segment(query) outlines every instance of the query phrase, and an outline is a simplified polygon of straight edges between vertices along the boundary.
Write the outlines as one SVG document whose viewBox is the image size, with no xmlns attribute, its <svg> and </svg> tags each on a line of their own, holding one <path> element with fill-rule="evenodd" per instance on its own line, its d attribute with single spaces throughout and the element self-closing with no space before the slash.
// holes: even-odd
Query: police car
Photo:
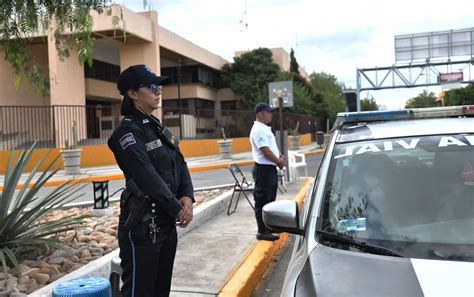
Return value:
<svg viewBox="0 0 474 297">
<path fill-rule="evenodd" d="M 293 252 L 281 296 L 474 296 L 474 105 L 375 112 L 339 113 L 328 146 L 313 184 L 307 194 L 301 212 L 295 201 L 276 201 L 263 208 L 263 220 L 271 229 L 297 234 Z"/>
</svg>

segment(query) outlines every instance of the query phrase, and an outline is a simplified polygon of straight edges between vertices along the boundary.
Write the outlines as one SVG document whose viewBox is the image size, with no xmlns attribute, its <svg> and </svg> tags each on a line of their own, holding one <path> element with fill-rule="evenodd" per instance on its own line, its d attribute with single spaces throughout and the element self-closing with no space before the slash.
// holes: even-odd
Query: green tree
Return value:
<svg viewBox="0 0 474 297">
<path fill-rule="evenodd" d="M 379 107 L 372 95 L 371 98 L 366 98 L 362 99 L 360 103 L 361 105 L 361 110 L 364 111 L 376 111 L 380 108 Z"/>
<path fill-rule="evenodd" d="M 57 187 L 49 193 L 39 195 L 39 192 L 47 181 L 59 170 L 58 162 L 59 154 L 53 161 L 48 164 L 43 172 L 38 173 L 38 169 L 46 162 L 46 154 L 30 173 L 20 190 L 16 192 L 23 170 L 30 161 L 36 145 L 36 141 L 28 150 L 21 151 L 14 161 L 12 150 L 7 162 L 7 167 L 4 178 L 4 186 L 0 194 L 0 266 L 5 273 L 13 266 L 18 266 L 18 262 L 24 257 L 33 258 L 46 255 L 53 249 L 61 248 L 59 239 L 56 235 L 62 232 L 75 229 L 81 225 L 83 217 L 69 216 L 53 219 L 46 218 L 55 207 L 61 207 L 81 196 L 78 191 L 83 185 L 67 182 Z M 38 177 L 32 187 L 30 184 L 37 173 Z"/>
<path fill-rule="evenodd" d="M 92 0 L 88 1 L 78 0 L 62 1 L 28 0 L 0 1 L 0 45 L 3 50 L 5 59 L 11 66 L 16 78 L 14 84 L 18 87 L 22 74 L 26 77 L 40 94 L 45 95 L 49 94 L 49 79 L 45 69 L 41 69 L 28 47 L 33 40 L 35 35 L 43 35 L 54 24 L 54 31 L 55 45 L 61 58 L 69 56 L 71 49 L 76 49 L 80 63 L 88 62 L 90 66 L 92 62 L 91 57 L 94 39 L 91 34 L 93 20 L 90 11 L 96 11 L 102 14 L 105 10 L 108 15 L 112 15 L 112 6 L 106 6 L 114 1 L 108 0 Z M 122 18 L 120 7 L 112 18 L 113 25 L 117 28 Z"/>
<path fill-rule="evenodd" d="M 474 84 L 470 83 L 467 87 L 457 89 L 449 90 L 445 92 L 444 103 L 445 106 L 467 105 L 471 105 L 474 104 Z"/>
<path fill-rule="evenodd" d="M 296 59 L 294 52 L 294 51 L 291 47 L 290 56 L 290 72 L 299 74 L 299 65 Z"/>
<path fill-rule="evenodd" d="M 429 107 L 433 107 L 437 106 L 436 99 L 437 99 L 436 95 L 432 92 L 427 92 L 429 91 L 425 89 L 424 91 L 417 96 L 408 100 L 406 103 L 405 108 L 418 108 Z"/>
<path fill-rule="evenodd" d="M 313 99 L 318 99 L 317 103 L 320 108 L 325 106 L 327 114 L 332 124 L 334 122 L 338 112 L 343 112 L 345 109 L 344 101 L 342 91 L 342 86 L 337 81 L 337 79 L 334 75 L 323 72 L 316 73 L 314 71 L 310 76 L 311 84 L 316 95 L 319 95 Z"/>
<path fill-rule="evenodd" d="M 222 69 L 222 78 L 224 85 L 232 89 L 235 94 L 239 96 L 238 107 L 242 109 L 252 109 L 256 103 L 263 101 L 268 101 L 268 83 L 276 80 L 279 70 L 279 66 L 272 61 L 272 52 L 267 48 L 259 48 L 244 54 L 239 57 L 235 57 L 233 63 L 224 65 Z"/>
</svg>

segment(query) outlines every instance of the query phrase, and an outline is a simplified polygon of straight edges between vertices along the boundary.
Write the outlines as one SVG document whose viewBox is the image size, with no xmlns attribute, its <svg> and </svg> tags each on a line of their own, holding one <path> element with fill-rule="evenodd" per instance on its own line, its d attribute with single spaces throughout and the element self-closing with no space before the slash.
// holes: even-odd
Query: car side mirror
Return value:
<svg viewBox="0 0 474 297">
<path fill-rule="evenodd" d="M 264 223 L 273 231 L 278 232 L 286 232 L 294 234 L 302 235 L 303 231 L 299 225 L 299 211 L 297 202 L 292 200 L 281 200 L 266 204 L 263 208 L 262 215 Z"/>
</svg>

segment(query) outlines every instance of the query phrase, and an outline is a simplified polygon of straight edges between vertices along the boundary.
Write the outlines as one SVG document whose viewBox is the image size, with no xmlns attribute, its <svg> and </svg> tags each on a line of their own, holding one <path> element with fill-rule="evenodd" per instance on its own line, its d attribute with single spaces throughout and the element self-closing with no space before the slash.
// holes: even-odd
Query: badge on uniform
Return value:
<svg viewBox="0 0 474 297">
<path fill-rule="evenodd" d="M 133 134 L 131 132 L 122 136 L 119 141 L 122 148 L 124 150 L 129 146 L 136 143 L 136 141 L 134 138 Z"/>
<path fill-rule="evenodd" d="M 152 151 L 150 150 L 156 149 L 162 146 L 162 143 L 160 139 L 157 139 L 153 141 L 145 144 L 146 146 L 146 150 L 148 151 Z"/>
</svg>

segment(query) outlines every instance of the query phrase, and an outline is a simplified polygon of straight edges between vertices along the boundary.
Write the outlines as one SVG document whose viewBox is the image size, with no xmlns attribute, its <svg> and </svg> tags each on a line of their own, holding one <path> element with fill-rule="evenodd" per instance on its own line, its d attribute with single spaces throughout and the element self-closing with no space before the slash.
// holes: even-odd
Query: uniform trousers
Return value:
<svg viewBox="0 0 474 297">
<path fill-rule="evenodd" d="M 262 218 L 262 212 L 263 206 L 271 202 L 275 201 L 277 193 L 278 183 L 277 169 L 275 165 L 268 165 L 255 163 L 252 172 L 253 178 L 255 182 L 254 192 L 255 210 L 255 215 L 257 223 L 258 229 L 258 233 L 265 233 L 270 231 L 265 225 Z"/>
<path fill-rule="evenodd" d="M 122 276 L 123 285 L 121 291 L 122 297 L 159 297 L 170 296 L 171 280 L 176 250 L 177 244 L 177 235 L 175 221 L 169 219 L 165 222 L 158 222 L 159 230 L 156 234 L 156 239 L 154 244 L 152 240 L 153 235 L 150 231 L 150 220 L 142 221 L 132 230 L 125 228 L 123 224 L 125 221 L 121 215 L 118 231 L 118 241 L 120 249 L 121 266 L 123 271 Z"/>
</svg>

